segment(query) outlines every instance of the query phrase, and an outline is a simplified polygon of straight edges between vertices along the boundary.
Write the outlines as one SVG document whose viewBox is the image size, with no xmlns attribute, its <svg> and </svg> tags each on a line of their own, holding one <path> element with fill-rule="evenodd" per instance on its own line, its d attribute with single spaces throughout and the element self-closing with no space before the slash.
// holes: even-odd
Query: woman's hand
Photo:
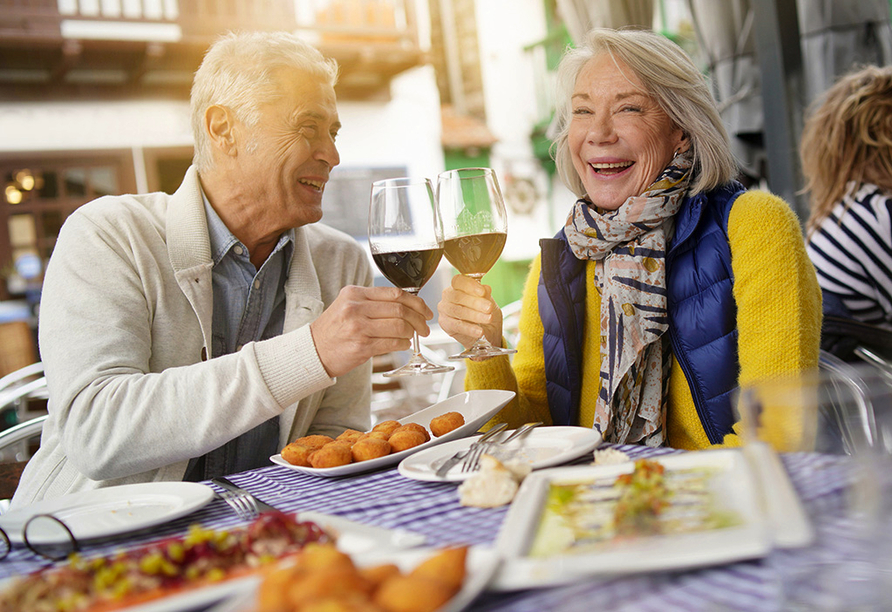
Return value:
<svg viewBox="0 0 892 612">
<path fill-rule="evenodd" d="M 442 298 L 437 307 L 438 315 L 438 323 L 442 329 L 467 349 L 479 338 L 485 334 L 490 343 L 495 346 L 502 346 L 502 312 L 491 297 L 491 287 L 483 285 L 468 276 L 457 275 L 452 278 L 451 286 L 443 291 Z"/>
</svg>

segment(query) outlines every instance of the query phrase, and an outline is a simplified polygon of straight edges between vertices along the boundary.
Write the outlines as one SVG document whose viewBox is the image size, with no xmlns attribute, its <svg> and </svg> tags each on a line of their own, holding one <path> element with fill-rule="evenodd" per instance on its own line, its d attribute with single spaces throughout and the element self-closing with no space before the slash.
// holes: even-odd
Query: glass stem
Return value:
<svg viewBox="0 0 892 612">
<path fill-rule="evenodd" d="M 419 337 L 416 331 L 413 335 L 413 349 L 415 356 L 420 358 L 421 357 Z"/>
</svg>

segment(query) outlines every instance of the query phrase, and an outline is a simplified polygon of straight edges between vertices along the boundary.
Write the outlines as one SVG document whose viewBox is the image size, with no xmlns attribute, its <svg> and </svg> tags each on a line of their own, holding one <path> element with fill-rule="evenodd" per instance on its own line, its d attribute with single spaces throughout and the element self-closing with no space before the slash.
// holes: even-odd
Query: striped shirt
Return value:
<svg viewBox="0 0 892 612">
<path fill-rule="evenodd" d="M 810 237 L 807 246 L 807 252 L 816 269 L 819 283 L 823 291 L 837 294 L 856 320 L 892 329 L 892 193 L 868 183 L 857 184 L 851 183 L 845 197 L 834 206 L 830 214 Z"/>
</svg>

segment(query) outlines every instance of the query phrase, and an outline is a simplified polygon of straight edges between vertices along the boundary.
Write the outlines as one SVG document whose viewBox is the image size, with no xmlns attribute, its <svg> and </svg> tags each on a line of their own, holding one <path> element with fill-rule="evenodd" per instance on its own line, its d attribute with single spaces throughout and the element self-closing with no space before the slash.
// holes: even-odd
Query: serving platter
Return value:
<svg viewBox="0 0 892 612">
<path fill-rule="evenodd" d="M 269 459 L 277 465 L 303 473 L 323 477 L 336 477 L 352 475 L 375 470 L 397 464 L 410 455 L 449 441 L 472 435 L 513 399 L 515 395 L 513 391 L 495 390 L 477 390 L 460 393 L 399 420 L 400 423 L 416 423 L 430 430 L 430 423 L 432 419 L 448 412 L 457 412 L 463 415 L 465 424 L 439 437 L 433 437 L 427 442 L 412 448 L 375 459 L 329 468 L 316 468 L 292 465 L 278 453 Z"/>
<path fill-rule="evenodd" d="M 731 449 L 723 449 L 663 456 L 656 459 L 665 468 L 668 479 L 672 472 L 706 474 L 701 481 L 705 494 L 703 503 L 714 504 L 715 512 L 726 513 L 730 518 L 724 527 L 708 526 L 683 532 L 629 537 L 610 537 L 594 544 L 574 539 L 576 532 L 562 526 L 547 502 L 553 485 L 559 488 L 579 486 L 594 500 L 586 515 L 605 510 L 596 504 L 609 503 L 596 498 L 610 495 L 598 489 L 605 483 L 613 483 L 619 475 L 634 471 L 634 463 L 612 465 L 553 468 L 532 473 L 523 482 L 508 512 L 497 539 L 496 550 L 505 559 L 489 588 L 496 590 L 515 590 L 564 584 L 588 577 L 687 569 L 762 557 L 771 550 L 772 538 L 760 505 L 755 476 L 742 452 Z"/>
<path fill-rule="evenodd" d="M 370 565 L 380 562 L 395 562 L 397 558 L 404 564 L 417 558 L 414 551 L 433 550 L 428 548 L 417 548 L 424 544 L 426 539 L 423 535 L 403 529 L 391 529 L 359 523 L 342 517 L 310 511 L 299 511 L 298 518 L 302 521 L 313 521 L 335 537 L 337 548 L 348 554 L 360 565 Z M 235 601 L 241 598 L 247 602 L 249 595 L 251 603 L 262 578 L 260 573 L 252 573 L 247 575 L 168 593 L 160 597 L 139 602 L 120 608 L 121 612 L 181 612 L 187 610 L 205 610 L 210 606 L 223 602 Z M 495 561 L 495 555 L 490 551 L 481 551 L 469 557 L 475 560 L 472 565 L 469 560 L 469 568 L 488 569 L 487 580 L 492 576 L 495 566 L 486 565 L 491 557 Z M 11 577 L 0 581 L 0 591 L 13 583 L 17 578 Z"/>
</svg>

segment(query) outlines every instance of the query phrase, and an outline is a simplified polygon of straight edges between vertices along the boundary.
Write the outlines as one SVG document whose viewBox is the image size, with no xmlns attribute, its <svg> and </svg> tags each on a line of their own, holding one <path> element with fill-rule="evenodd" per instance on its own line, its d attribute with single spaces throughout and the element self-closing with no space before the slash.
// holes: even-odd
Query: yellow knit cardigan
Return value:
<svg viewBox="0 0 892 612">
<path fill-rule="evenodd" d="M 769 377 L 816 368 L 818 363 L 821 320 L 821 294 L 813 267 L 806 253 L 798 219 L 786 203 L 772 194 L 754 190 L 741 195 L 735 202 L 729 215 L 728 230 L 734 278 L 733 294 L 738 308 L 739 385 L 744 386 Z M 511 364 L 506 356 L 479 362 L 468 361 L 465 389 L 505 389 L 517 392 L 517 398 L 497 415 L 494 421 L 507 421 L 512 428 L 534 419 L 551 424 L 546 390 L 542 344 L 543 326 L 539 316 L 537 290 L 541 264 L 538 256 L 531 266 L 523 294 L 518 351 Z M 696 411 L 689 385 L 674 357 L 670 375 L 667 414 L 668 444 L 673 447 L 692 450 L 707 448 L 710 444 Z M 588 291 L 583 350 L 583 376 L 578 425 L 591 427 L 600 383 L 599 333 L 588 333 L 599 325 L 600 297 L 596 291 Z M 587 287 L 594 286 L 594 262 L 589 262 L 586 267 Z M 739 446 L 737 434 L 727 434 L 721 446 Z"/>
</svg>

